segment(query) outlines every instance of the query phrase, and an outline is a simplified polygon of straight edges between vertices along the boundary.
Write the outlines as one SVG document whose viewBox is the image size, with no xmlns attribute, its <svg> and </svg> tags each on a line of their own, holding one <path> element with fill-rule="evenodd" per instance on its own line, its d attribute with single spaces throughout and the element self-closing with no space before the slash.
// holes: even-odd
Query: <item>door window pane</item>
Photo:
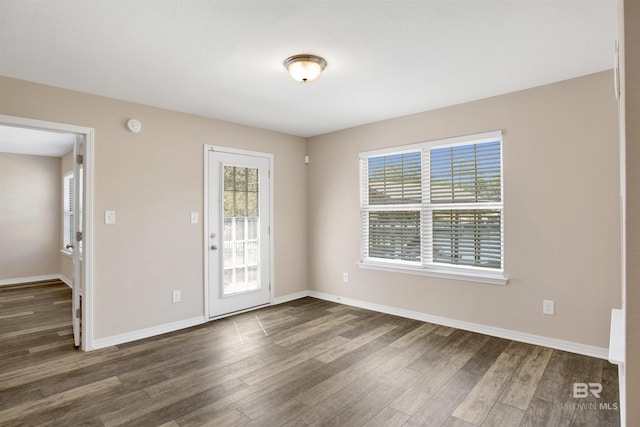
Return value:
<svg viewBox="0 0 640 427">
<path fill-rule="evenodd" d="M 224 273 L 223 296 L 252 291 L 260 289 L 260 270 L 259 262 L 260 258 L 259 229 L 259 178 L 258 169 L 229 166 L 224 166 L 223 176 L 224 180 L 223 220 L 224 230 L 223 234 L 224 240 L 223 261 Z"/>
</svg>

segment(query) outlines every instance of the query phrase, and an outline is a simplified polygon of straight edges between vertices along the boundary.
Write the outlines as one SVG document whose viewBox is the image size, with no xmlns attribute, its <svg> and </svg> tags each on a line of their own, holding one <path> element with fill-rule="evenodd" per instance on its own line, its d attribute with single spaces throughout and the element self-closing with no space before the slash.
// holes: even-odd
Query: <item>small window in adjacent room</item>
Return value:
<svg viewBox="0 0 640 427">
<path fill-rule="evenodd" d="M 74 186 L 73 181 L 73 172 L 68 172 L 63 177 L 63 249 L 67 251 L 73 251 L 73 214 L 74 216 L 73 207 L 73 196 L 74 198 L 73 189 Z"/>
<path fill-rule="evenodd" d="M 502 132 L 491 132 L 482 134 L 360 153 L 361 179 L 362 267 L 403 270 L 425 275 L 474 277 L 481 281 L 504 284 L 507 280 L 502 277 L 503 261 Z"/>
</svg>

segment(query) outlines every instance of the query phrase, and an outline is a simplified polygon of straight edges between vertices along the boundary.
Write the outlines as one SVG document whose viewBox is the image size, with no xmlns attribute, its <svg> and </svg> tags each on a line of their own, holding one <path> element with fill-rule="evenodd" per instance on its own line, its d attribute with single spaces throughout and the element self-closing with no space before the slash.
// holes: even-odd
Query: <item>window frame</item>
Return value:
<svg viewBox="0 0 640 427">
<path fill-rule="evenodd" d="M 358 264 L 360 268 L 422 275 L 433 277 L 454 279 L 491 284 L 506 285 L 508 281 L 504 274 L 504 175 L 502 130 L 430 141 L 363 152 L 359 153 L 360 163 L 361 250 L 361 260 Z M 431 186 L 430 153 L 434 149 L 485 143 L 499 141 L 500 157 L 500 202 L 445 203 L 432 203 L 430 195 Z M 433 227 L 432 216 L 433 212 L 444 210 L 460 211 L 465 210 L 498 210 L 500 214 L 500 268 L 494 268 L 433 262 L 433 245 L 431 231 Z M 420 151 L 421 159 L 422 201 L 416 206 L 407 204 L 382 206 L 369 204 L 369 187 L 368 162 L 370 158 L 396 155 Z M 368 257 L 369 212 L 381 212 L 395 210 L 413 210 L 417 207 L 420 213 L 420 243 L 421 253 L 419 262 L 414 262 L 372 257 Z"/>
<path fill-rule="evenodd" d="M 67 245 L 74 245 L 73 232 L 73 192 L 74 188 L 73 185 L 74 175 L 72 170 L 63 174 L 62 185 L 62 245 L 61 252 L 68 255 L 73 255 L 73 247 L 68 248 Z M 68 223 L 72 229 L 68 230 L 67 228 Z"/>
</svg>

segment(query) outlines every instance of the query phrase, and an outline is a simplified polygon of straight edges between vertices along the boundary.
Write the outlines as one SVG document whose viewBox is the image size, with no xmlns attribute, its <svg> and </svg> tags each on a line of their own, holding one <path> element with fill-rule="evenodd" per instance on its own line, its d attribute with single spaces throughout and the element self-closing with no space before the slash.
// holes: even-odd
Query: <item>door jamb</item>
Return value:
<svg viewBox="0 0 640 427">
<path fill-rule="evenodd" d="M 84 181 L 85 189 L 84 210 L 85 228 L 83 232 L 83 257 L 84 265 L 82 281 L 84 286 L 83 290 L 82 329 L 81 348 L 84 352 L 93 350 L 93 316 L 94 312 L 93 283 L 94 276 L 93 265 L 93 220 L 94 156 L 94 129 L 92 128 L 61 123 L 38 120 L 29 118 L 5 115 L 0 115 L 0 124 L 9 126 L 34 129 L 55 132 L 70 133 L 84 136 L 85 141 L 84 154 Z"/>
<path fill-rule="evenodd" d="M 208 264 L 209 248 L 209 241 L 208 237 L 210 233 L 209 214 L 209 176 L 208 153 L 214 151 L 232 154 L 236 154 L 267 158 L 269 161 L 269 227 L 270 231 L 269 236 L 269 252 L 270 250 L 269 265 L 270 304 L 273 304 L 275 287 L 274 277 L 274 187 L 274 155 L 270 153 L 259 152 L 205 144 L 204 147 L 204 209 L 203 213 L 204 225 L 203 241 L 204 259 L 204 311 L 205 323 L 213 319 L 209 315 L 209 268 Z M 215 318 L 216 319 L 228 316 L 226 314 Z"/>
</svg>

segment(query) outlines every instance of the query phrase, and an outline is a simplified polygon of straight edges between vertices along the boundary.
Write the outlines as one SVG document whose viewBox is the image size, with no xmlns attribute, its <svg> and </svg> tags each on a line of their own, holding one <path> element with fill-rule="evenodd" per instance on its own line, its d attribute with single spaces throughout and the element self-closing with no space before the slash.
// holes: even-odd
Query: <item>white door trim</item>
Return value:
<svg viewBox="0 0 640 427">
<path fill-rule="evenodd" d="M 85 227 L 83 235 L 84 240 L 83 247 L 83 255 L 84 267 L 82 280 L 84 284 L 83 295 L 82 328 L 81 349 L 85 351 L 93 350 L 93 315 L 94 311 L 93 266 L 93 226 L 94 176 L 93 172 L 94 160 L 94 129 L 92 128 L 61 123 L 45 121 L 22 117 L 0 115 L 0 124 L 10 126 L 66 133 L 72 133 L 84 136 L 85 141 L 84 164 L 84 178 L 85 190 L 84 209 Z"/>
<path fill-rule="evenodd" d="M 203 287 L 204 291 L 204 298 L 203 305 L 205 321 L 213 320 L 217 318 L 225 317 L 225 315 L 210 319 L 209 312 L 209 268 L 208 264 L 209 250 L 209 237 L 210 232 L 209 215 L 209 178 L 208 153 L 214 151 L 232 154 L 236 154 L 267 158 L 269 162 L 270 179 L 269 180 L 269 192 L 270 196 L 269 205 L 269 225 L 270 229 L 269 248 L 270 253 L 269 262 L 270 304 L 273 304 L 275 287 L 274 274 L 274 194 L 274 158 L 273 154 L 204 144 L 203 154 L 204 174 L 204 211 L 202 216 L 204 220 L 203 247 L 204 277 Z"/>
</svg>

